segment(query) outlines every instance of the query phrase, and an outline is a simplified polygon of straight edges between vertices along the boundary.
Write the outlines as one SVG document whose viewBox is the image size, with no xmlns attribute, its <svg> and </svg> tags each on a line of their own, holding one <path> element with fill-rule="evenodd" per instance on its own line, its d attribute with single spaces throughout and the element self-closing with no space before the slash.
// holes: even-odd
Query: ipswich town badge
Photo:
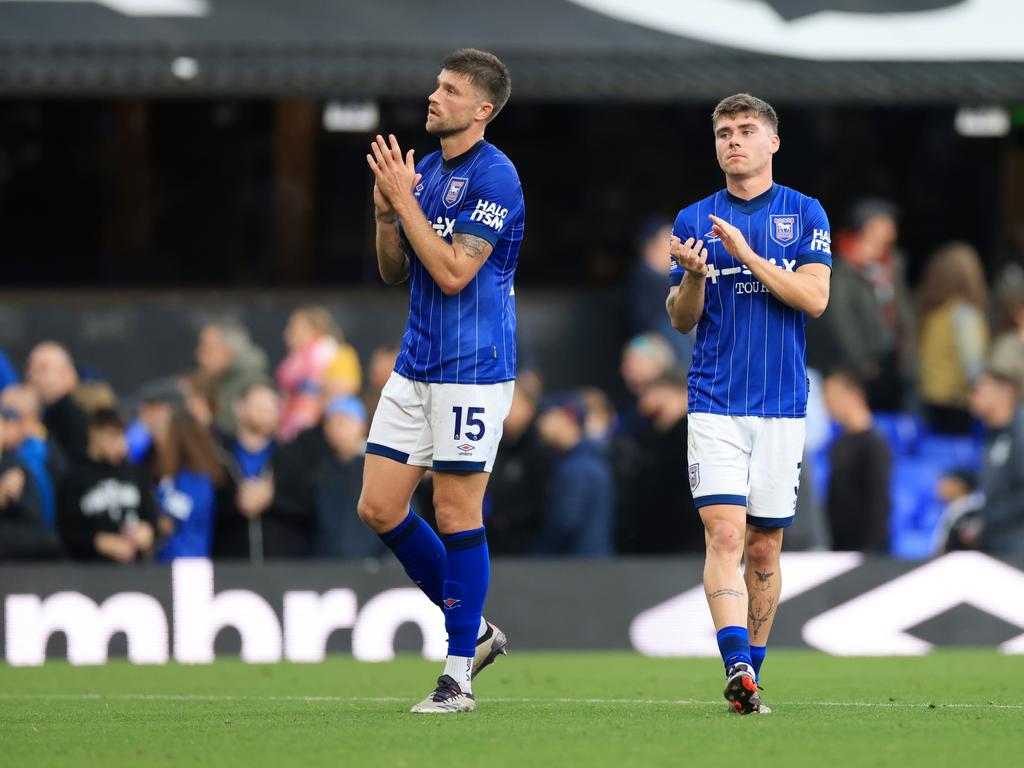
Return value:
<svg viewBox="0 0 1024 768">
<path fill-rule="evenodd" d="M 444 203 L 446 207 L 451 207 L 458 203 L 463 197 L 468 182 L 468 178 L 453 177 L 450 181 L 444 197 Z"/>
<path fill-rule="evenodd" d="M 770 235 L 772 240 L 784 247 L 789 245 L 798 239 L 800 232 L 798 215 L 772 215 L 771 220 Z"/>
</svg>

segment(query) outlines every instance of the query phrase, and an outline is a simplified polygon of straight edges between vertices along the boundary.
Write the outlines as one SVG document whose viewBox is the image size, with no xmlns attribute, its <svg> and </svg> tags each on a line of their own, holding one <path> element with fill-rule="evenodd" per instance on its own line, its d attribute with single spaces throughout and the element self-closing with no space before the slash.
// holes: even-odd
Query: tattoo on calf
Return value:
<svg viewBox="0 0 1024 768">
<path fill-rule="evenodd" d="M 474 258 L 478 258 L 490 245 L 486 239 L 464 233 L 457 233 L 453 235 L 453 239 L 461 245 L 467 256 Z"/>
<path fill-rule="evenodd" d="M 743 593 L 733 589 L 721 589 L 710 594 L 710 599 L 714 599 L 720 597 L 735 597 L 742 598 L 744 597 Z"/>
<path fill-rule="evenodd" d="M 770 578 L 775 575 L 774 572 L 763 572 L 754 570 L 754 572 L 757 578 L 757 585 L 760 590 L 767 590 L 770 586 Z"/>
<path fill-rule="evenodd" d="M 771 617 L 775 607 L 775 601 L 773 597 L 767 597 L 766 602 L 756 599 L 752 599 L 749 604 L 748 609 L 748 617 L 752 634 L 757 634 L 765 624 Z"/>
</svg>

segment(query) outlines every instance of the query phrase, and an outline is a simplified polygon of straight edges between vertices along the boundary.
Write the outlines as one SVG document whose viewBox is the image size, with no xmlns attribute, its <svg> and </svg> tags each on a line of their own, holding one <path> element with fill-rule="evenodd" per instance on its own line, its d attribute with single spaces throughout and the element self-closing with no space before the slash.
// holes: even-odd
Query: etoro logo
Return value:
<svg viewBox="0 0 1024 768">
<path fill-rule="evenodd" d="M 446 217 L 438 216 L 432 226 L 435 232 L 442 238 L 451 236 L 453 234 L 454 224 L 456 223 L 454 219 L 449 219 Z"/>
</svg>

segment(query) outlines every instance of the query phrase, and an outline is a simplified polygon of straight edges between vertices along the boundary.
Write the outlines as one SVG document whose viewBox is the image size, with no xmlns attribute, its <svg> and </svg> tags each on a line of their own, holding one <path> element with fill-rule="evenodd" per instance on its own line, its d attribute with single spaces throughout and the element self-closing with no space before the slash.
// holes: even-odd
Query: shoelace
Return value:
<svg viewBox="0 0 1024 768">
<path fill-rule="evenodd" d="M 437 680 L 437 687 L 431 697 L 434 702 L 441 702 L 459 695 L 462 693 L 461 689 L 453 678 L 444 674 Z"/>
</svg>

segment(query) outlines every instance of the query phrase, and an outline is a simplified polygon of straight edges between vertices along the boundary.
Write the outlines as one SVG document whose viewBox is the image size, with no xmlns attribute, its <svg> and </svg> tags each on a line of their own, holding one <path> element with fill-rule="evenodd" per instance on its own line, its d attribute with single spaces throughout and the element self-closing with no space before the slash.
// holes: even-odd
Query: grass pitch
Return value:
<svg viewBox="0 0 1024 768">
<path fill-rule="evenodd" d="M 836 658 L 810 652 L 770 651 L 763 674 L 764 700 L 774 708 L 774 715 L 742 717 L 728 714 L 721 695 L 722 673 L 718 660 L 656 660 L 629 654 L 517 654 L 513 653 L 477 678 L 478 713 L 452 716 L 410 715 L 407 709 L 427 693 L 443 666 L 409 657 L 376 666 L 338 657 L 320 665 L 252 666 L 226 659 L 209 666 L 136 667 L 123 662 L 88 668 L 53 662 L 40 669 L 0 667 L 0 766 L 43 768 L 47 766 L 303 766 L 633 766 L 885 766 L 1019 766 L 1024 749 L 1024 657 L 1004 657 L 989 651 L 946 651 L 919 658 Z"/>
</svg>

